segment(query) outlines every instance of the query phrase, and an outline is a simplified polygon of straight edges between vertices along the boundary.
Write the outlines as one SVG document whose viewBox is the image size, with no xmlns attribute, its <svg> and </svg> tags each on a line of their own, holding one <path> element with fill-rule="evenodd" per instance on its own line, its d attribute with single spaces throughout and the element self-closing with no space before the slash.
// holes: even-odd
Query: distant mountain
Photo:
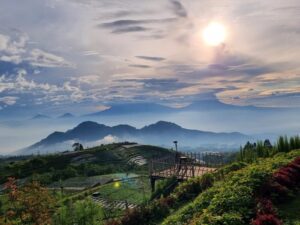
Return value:
<svg viewBox="0 0 300 225">
<path fill-rule="evenodd" d="M 249 108 L 246 106 L 237 106 L 223 103 L 218 100 L 214 99 L 212 100 L 206 100 L 196 101 L 187 106 L 181 109 L 184 110 L 202 111 L 211 110 L 225 110 L 234 109 Z"/>
<path fill-rule="evenodd" d="M 38 114 L 36 115 L 30 119 L 34 120 L 48 119 L 50 119 L 50 117 L 46 115 L 40 114 Z"/>
<path fill-rule="evenodd" d="M 212 99 L 210 100 L 202 100 L 196 101 L 184 107 L 180 108 L 174 108 L 154 103 L 130 103 L 116 104 L 111 106 L 110 108 L 103 111 L 85 115 L 89 117 L 102 116 L 106 116 L 129 115 L 135 115 L 144 113 L 145 114 L 157 114 L 176 113 L 192 111 L 201 112 L 222 112 L 220 113 L 226 112 L 230 112 L 234 113 L 238 112 L 237 115 L 240 111 L 249 113 L 258 112 L 279 112 L 285 111 L 290 109 L 277 108 L 267 107 L 245 106 L 233 105 L 223 103 L 216 99 Z"/>
<path fill-rule="evenodd" d="M 39 142 L 21 151 L 24 154 L 29 154 L 38 151 L 42 153 L 46 148 L 49 151 L 66 150 L 66 143 L 69 143 L 69 149 L 72 141 L 78 141 L 90 146 L 91 143 L 101 143 L 101 141 L 107 137 L 115 137 L 119 140 L 135 141 L 136 142 L 163 146 L 170 146 L 175 139 L 184 146 L 193 147 L 216 147 L 224 146 L 236 148 L 251 138 L 238 132 L 228 133 L 218 133 L 203 131 L 186 129 L 174 123 L 162 121 L 144 127 L 140 129 L 127 125 L 118 125 L 112 127 L 90 121 L 85 122 L 81 123 L 76 127 L 65 132 L 55 132 Z M 59 149 L 59 145 L 64 143 L 64 149 Z"/>
<path fill-rule="evenodd" d="M 70 113 L 66 113 L 62 115 L 57 118 L 62 119 L 74 118 L 75 116 L 72 114 Z"/>
<path fill-rule="evenodd" d="M 268 110 L 266 111 L 275 110 L 282 110 L 282 108 L 264 107 L 249 106 L 235 105 L 228 104 L 221 102 L 220 101 L 216 99 L 211 99 L 213 100 L 204 100 L 196 101 L 187 106 L 183 108 L 181 108 L 181 110 L 186 111 L 207 111 L 228 110 L 232 110 L 237 111 L 235 110 L 250 111 L 248 112 L 255 111 L 263 111 Z"/>
<path fill-rule="evenodd" d="M 165 113 L 174 112 L 177 110 L 176 109 L 158 104 L 152 103 L 129 103 L 125 104 L 116 104 L 111 106 L 110 108 L 103 111 L 98 112 L 86 115 L 85 116 L 108 116 L 121 115 L 132 114 L 151 113 Z"/>
</svg>

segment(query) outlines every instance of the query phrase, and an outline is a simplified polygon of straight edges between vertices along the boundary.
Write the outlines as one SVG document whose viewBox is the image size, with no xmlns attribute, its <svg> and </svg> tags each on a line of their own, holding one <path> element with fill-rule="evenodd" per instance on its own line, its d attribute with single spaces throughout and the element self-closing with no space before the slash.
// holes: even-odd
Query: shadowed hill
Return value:
<svg viewBox="0 0 300 225">
<path fill-rule="evenodd" d="M 140 129 L 127 125 L 120 125 L 112 127 L 90 121 L 86 121 L 71 129 L 65 132 L 55 132 L 39 142 L 21 151 L 22 154 L 29 154 L 38 150 L 42 153 L 49 149 L 58 150 L 54 145 L 63 144 L 61 143 L 79 141 L 87 144 L 90 143 L 95 142 L 99 143 L 108 136 L 115 137 L 120 140 L 132 141 L 140 143 L 159 145 L 170 145 L 175 140 L 184 143 L 190 144 L 191 146 L 212 145 L 216 146 L 219 145 L 229 145 L 237 147 L 249 139 L 249 137 L 243 134 L 237 132 L 229 133 L 218 133 L 203 131 L 186 129 L 174 123 L 162 121 L 144 127 Z M 66 146 L 63 150 L 67 150 Z"/>
</svg>

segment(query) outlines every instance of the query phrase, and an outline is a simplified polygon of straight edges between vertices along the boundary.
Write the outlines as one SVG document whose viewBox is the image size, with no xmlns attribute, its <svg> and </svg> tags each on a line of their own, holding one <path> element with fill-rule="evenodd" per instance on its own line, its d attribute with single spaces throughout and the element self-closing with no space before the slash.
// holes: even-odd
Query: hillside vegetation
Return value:
<svg viewBox="0 0 300 225">
<path fill-rule="evenodd" d="M 0 184 L 6 182 L 8 177 L 14 177 L 20 179 L 24 178 L 38 180 L 42 185 L 47 185 L 57 181 L 65 180 L 72 177 L 86 177 L 116 173 L 134 171 L 132 172 L 147 174 L 148 170 L 147 160 L 148 160 L 154 156 L 157 157 L 173 154 L 172 152 L 166 149 L 154 146 L 138 145 L 132 145 L 132 147 L 126 147 L 133 143 L 116 143 L 114 144 L 104 145 L 80 151 L 75 151 L 46 155 L 36 155 L 29 157 L 25 157 L 24 161 L 19 159 L 24 157 L 16 157 L 3 160 L 0 165 Z M 136 157 L 142 157 L 144 163 L 138 163 L 142 159 Z"/>
<path fill-rule="evenodd" d="M 271 146 L 269 142 L 247 143 L 240 151 L 232 156 L 233 161 L 213 172 L 178 183 L 174 177 L 158 183 L 156 192 L 151 195 L 149 181 L 147 177 L 147 164 L 150 158 L 157 157 L 172 156 L 174 152 L 162 148 L 124 143 L 105 145 L 90 149 L 51 155 L 9 159 L 3 160 L 1 166 L 1 175 L 9 179 L 5 186 L 5 190 L 0 197 L 0 223 L 5 220 L 15 224 L 96 225 L 100 224 L 113 225 L 185 225 L 278 225 L 285 224 L 294 225 L 299 223 L 299 218 L 295 214 L 299 206 L 300 168 L 300 141 L 299 137 L 286 138 L 281 136 L 275 146 Z M 39 196 L 45 200 L 39 203 L 34 196 Z M 8 178 L 14 176 L 21 179 Z M 74 188 L 67 191 L 66 187 Z M 44 223 L 35 221 L 49 221 Z"/>
<path fill-rule="evenodd" d="M 232 225 L 236 225 L 251 224 L 256 225 L 271 224 L 278 225 L 282 223 L 277 214 L 275 205 L 282 201 L 288 201 L 293 193 L 296 193 L 300 180 L 300 157 L 300 150 L 292 150 L 300 147 L 299 137 L 294 137 L 288 140 L 286 137 L 280 137 L 276 146 L 256 146 L 247 144 L 237 156 L 237 162 L 226 166 L 214 173 L 205 175 L 199 178 L 195 178 L 181 184 L 168 196 L 163 197 L 155 201 L 143 208 L 135 209 L 128 212 L 126 216 L 119 220 L 110 221 L 108 224 L 149 224 L 178 225 L 184 224 L 217 225 L 221 224 Z M 287 183 L 292 179 L 296 180 L 292 182 L 293 186 Z M 282 196 L 282 199 L 275 197 Z"/>
</svg>

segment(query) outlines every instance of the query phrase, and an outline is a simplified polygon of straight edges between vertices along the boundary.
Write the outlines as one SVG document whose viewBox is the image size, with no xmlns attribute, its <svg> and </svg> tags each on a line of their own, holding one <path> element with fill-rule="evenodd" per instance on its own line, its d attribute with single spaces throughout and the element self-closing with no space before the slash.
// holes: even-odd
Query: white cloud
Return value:
<svg viewBox="0 0 300 225">
<path fill-rule="evenodd" d="M 107 144 L 119 142 L 121 140 L 117 137 L 112 135 L 108 135 L 106 136 L 102 139 L 95 142 L 96 145 L 103 144 Z"/>
<path fill-rule="evenodd" d="M 22 56 L 25 51 L 25 49 L 24 48 L 28 39 L 28 36 L 24 34 L 19 35 L 18 39 L 14 40 L 10 39 L 12 38 L 6 35 L 0 34 L 0 60 L 8 62 L 19 63 L 22 61 Z"/>
<path fill-rule="evenodd" d="M 67 61 L 62 57 L 42 50 L 37 48 L 32 49 L 28 46 L 29 38 L 27 34 L 17 34 L 17 38 L 12 38 L 6 35 L 0 34 L 0 60 L 3 61 L 10 62 L 18 64 L 24 61 L 30 62 L 29 63 L 34 66 L 45 67 L 74 67 L 74 64 Z"/>
<path fill-rule="evenodd" d="M 9 37 L 4 35 L 0 34 L 0 51 L 6 50 L 9 42 Z"/>
<path fill-rule="evenodd" d="M 290 0 L 270 4 L 266 1 L 254 0 L 234 1 L 230 4 L 226 1 L 213 2 L 208 0 L 198 1 L 181 1 L 181 5 L 171 4 L 175 1 L 163 0 L 144 1 L 140 0 L 105 0 L 101 1 L 93 0 L 86 1 L 70 0 L 55 1 L 53 8 L 41 1 L 31 0 L 14 8 L 17 0 L 12 0 L 3 5 L 0 19 L 7 17 L 11 20 L 10 27 L 22 27 L 27 34 L 20 34 L 16 37 L 10 34 L 0 34 L 0 60 L 12 62 L 27 62 L 35 66 L 56 68 L 77 66 L 73 74 L 52 70 L 51 74 L 40 70 L 39 82 L 30 79 L 24 75 L 20 76 L 15 80 L 5 77 L 5 83 L 0 83 L 0 91 L 7 90 L 26 93 L 34 92 L 45 94 L 44 98 L 39 95 L 39 102 L 48 100 L 60 104 L 67 100 L 78 101 L 92 100 L 92 105 L 105 104 L 111 101 L 168 101 L 180 105 L 182 97 L 197 96 L 211 92 L 221 99 L 234 103 L 246 103 L 248 99 L 260 96 L 273 96 L 272 89 L 285 94 L 297 92 L 298 79 L 287 80 L 285 70 L 294 69 L 295 74 L 299 74 L 299 27 L 298 2 Z M 233 57 L 220 58 L 220 49 L 208 47 L 201 41 L 201 31 L 212 19 L 224 24 L 228 32 L 225 51 Z M 162 77 L 170 78 L 195 85 L 179 88 L 175 86 L 171 89 L 165 84 L 159 89 L 157 85 L 152 85 L 151 89 L 142 83 L 123 81 L 130 78 L 156 79 Z M 129 32 L 123 35 L 113 33 L 98 24 L 109 24 L 113 26 L 130 26 L 135 23 L 146 28 L 144 32 Z M 163 57 L 162 61 L 148 60 L 152 68 L 145 69 L 129 66 L 142 62 L 135 56 L 153 56 L 152 59 Z M 271 71 L 260 71 L 264 65 L 270 65 Z M 212 64 L 226 69 L 222 70 L 208 68 Z M 29 14 L 33 7 L 37 14 Z M 14 11 L 10 15 L 6 15 L 10 8 Z M 33 21 L 41 21 L 33 26 Z M 115 79 L 123 80 L 116 83 Z M 79 5 L 73 2 L 85 3 Z M 29 15 L 25 19 L 22 15 Z M 81 15 L 79 20 L 76 15 Z M 246 92 L 249 88 L 253 91 Z M 68 32 L 64 31 L 68 26 Z M 24 20 L 14 18 L 24 18 Z"/>
<path fill-rule="evenodd" d="M 69 62 L 68 62 L 63 58 L 59 56 L 49 53 L 39 49 L 34 49 L 30 52 L 30 56 L 27 59 L 31 64 L 35 66 L 46 67 L 74 67 L 74 65 Z"/>
<path fill-rule="evenodd" d="M 3 97 L 0 97 L 0 102 L 1 102 L 7 105 L 14 105 L 19 98 L 14 96 L 7 96 Z"/>
</svg>

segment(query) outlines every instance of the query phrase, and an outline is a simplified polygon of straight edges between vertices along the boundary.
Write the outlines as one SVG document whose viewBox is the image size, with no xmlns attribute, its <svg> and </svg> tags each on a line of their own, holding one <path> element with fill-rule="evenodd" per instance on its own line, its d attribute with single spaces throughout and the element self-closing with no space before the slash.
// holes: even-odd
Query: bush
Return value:
<svg viewBox="0 0 300 225">
<path fill-rule="evenodd" d="M 168 196 L 171 192 L 172 191 L 173 191 L 175 187 L 178 183 L 176 177 L 172 177 L 164 180 L 160 180 L 157 184 L 155 190 L 156 191 L 152 193 L 151 198 L 152 199 L 163 196 L 164 197 Z"/>
<path fill-rule="evenodd" d="M 252 225 L 279 225 L 283 222 L 279 220 L 276 212 L 271 201 L 271 197 L 275 201 L 287 201 L 289 193 L 293 190 L 297 188 L 300 180 L 300 156 L 292 162 L 285 166 L 274 172 L 271 178 L 263 187 L 260 195 L 265 198 L 258 201 L 257 208 L 257 214 L 256 219 L 252 221 Z"/>
<path fill-rule="evenodd" d="M 185 202 L 190 200 L 196 197 L 201 191 L 205 190 L 213 185 L 214 179 L 214 175 L 210 173 L 206 173 L 208 174 L 205 174 L 200 177 L 190 179 L 187 181 L 179 185 L 174 191 L 172 195 L 178 202 Z"/>
<path fill-rule="evenodd" d="M 205 214 L 202 218 L 200 222 L 200 220 L 192 221 L 192 224 L 201 225 L 218 225 L 222 224 L 231 225 L 243 224 L 242 217 L 240 214 L 234 213 L 224 213 L 224 214 L 216 216 L 212 214 Z"/>
<path fill-rule="evenodd" d="M 250 224 L 255 225 L 279 225 L 283 224 L 282 221 L 279 220 L 275 215 L 271 214 L 264 214 L 260 215 Z"/>
<path fill-rule="evenodd" d="M 80 201 L 74 202 L 76 203 L 69 202 L 69 204 L 68 205 L 64 205 L 59 208 L 53 217 L 53 224 L 56 225 L 71 225 L 75 224 L 86 225 L 94 225 L 103 224 L 99 222 L 103 219 L 103 211 L 101 207 L 90 199 L 88 197 L 88 199 Z"/>
</svg>

